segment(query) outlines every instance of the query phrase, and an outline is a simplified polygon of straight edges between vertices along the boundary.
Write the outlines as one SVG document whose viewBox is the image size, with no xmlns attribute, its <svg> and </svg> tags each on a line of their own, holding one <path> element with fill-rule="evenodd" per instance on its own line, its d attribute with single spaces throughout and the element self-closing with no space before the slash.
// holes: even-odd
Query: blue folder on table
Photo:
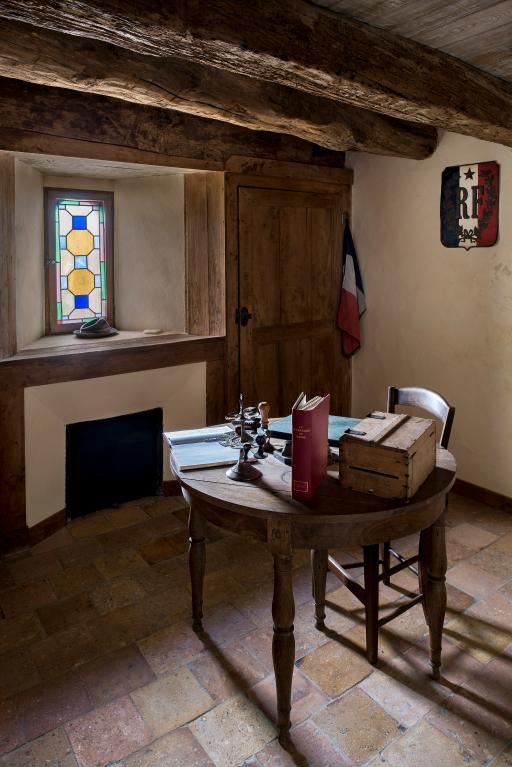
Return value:
<svg viewBox="0 0 512 767">
<path fill-rule="evenodd" d="M 328 434 L 328 443 L 330 446 L 337 447 L 341 436 L 348 429 L 354 428 L 361 420 L 349 417 L 329 415 Z M 284 439 L 292 439 L 292 415 L 289 416 L 271 421 L 269 425 L 269 435 Z"/>
</svg>

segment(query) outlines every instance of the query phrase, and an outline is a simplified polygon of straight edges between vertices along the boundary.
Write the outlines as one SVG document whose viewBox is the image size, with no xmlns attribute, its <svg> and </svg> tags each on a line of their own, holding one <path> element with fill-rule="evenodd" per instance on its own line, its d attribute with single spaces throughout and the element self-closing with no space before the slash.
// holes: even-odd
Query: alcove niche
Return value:
<svg viewBox="0 0 512 767">
<path fill-rule="evenodd" d="M 65 382 L 31 386 L 24 389 L 24 416 L 26 523 L 30 528 L 65 512 L 66 426 L 78 422 L 117 417 L 154 408 L 162 409 L 164 430 L 204 426 L 206 421 L 206 362 L 155 364 L 154 368 L 139 353 L 133 357 L 142 361 L 139 368 L 134 362 L 129 373 L 106 372 L 110 355 L 120 348 L 136 352 L 143 346 L 153 347 L 225 334 L 224 213 L 224 173 L 56 156 L 16 153 L 14 164 L 16 340 L 15 358 L 66 367 L 70 374 Z M 73 334 L 45 335 L 44 188 L 109 191 L 114 194 L 114 324 L 120 334 L 106 339 L 79 340 Z M 91 379 L 86 360 L 103 349 L 101 377 Z M 163 480 L 170 479 L 168 455 L 164 450 Z M 161 329 L 159 336 L 144 335 L 145 329 Z"/>
<path fill-rule="evenodd" d="M 186 333 L 185 242 L 185 176 L 195 172 L 177 168 L 129 164 L 41 155 L 19 154 L 15 160 L 16 321 L 17 350 L 77 343 L 73 335 L 45 336 L 44 211 L 44 187 L 71 189 L 110 191 L 114 194 L 114 280 L 115 324 L 120 333 L 119 340 L 135 337 L 147 329 L 158 329 L 167 333 Z"/>
</svg>

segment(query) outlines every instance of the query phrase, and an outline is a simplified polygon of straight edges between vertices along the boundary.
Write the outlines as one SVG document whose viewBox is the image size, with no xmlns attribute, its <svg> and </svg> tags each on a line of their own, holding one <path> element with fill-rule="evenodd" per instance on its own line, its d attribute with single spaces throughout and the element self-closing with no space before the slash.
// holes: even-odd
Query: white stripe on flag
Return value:
<svg viewBox="0 0 512 767">
<path fill-rule="evenodd" d="M 478 185 L 478 164 L 464 165 L 459 167 L 459 208 L 458 213 L 460 226 L 469 233 L 472 230 L 478 227 L 478 212 L 476 217 L 472 217 L 473 209 L 473 191 L 472 187 Z M 459 240 L 459 247 L 466 248 L 476 244 L 469 238 Z M 469 217 L 463 218 L 465 212 Z M 469 178 L 465 177 L 469 174 Z"/>
<path fill-rule="evenodd" d="M 346 255 L 345 265 L 343 281 L 343 289 L 351 293 L 356 297 L 357 297 L 356 281 L 355 276 L 355 271 L 353 259 L 352 255 L 348 254 Z"/>
</svg>

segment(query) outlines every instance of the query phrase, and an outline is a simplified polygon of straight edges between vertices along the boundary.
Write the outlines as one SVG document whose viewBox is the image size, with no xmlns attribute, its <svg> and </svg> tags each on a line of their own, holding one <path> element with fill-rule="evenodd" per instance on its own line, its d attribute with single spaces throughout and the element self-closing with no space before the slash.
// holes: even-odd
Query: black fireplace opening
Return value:
<svg viewBox="0 0 512 767">
<path fill-rule="evenodd" d="M 163 411 L 161 407 L 149 410 L 116 417 L 70 424 L 66 428 L 66 506 L 68 518 L 75 518 L 91 512 L 161 492 L 162 486 L 163 442 Z"/>
</svg>

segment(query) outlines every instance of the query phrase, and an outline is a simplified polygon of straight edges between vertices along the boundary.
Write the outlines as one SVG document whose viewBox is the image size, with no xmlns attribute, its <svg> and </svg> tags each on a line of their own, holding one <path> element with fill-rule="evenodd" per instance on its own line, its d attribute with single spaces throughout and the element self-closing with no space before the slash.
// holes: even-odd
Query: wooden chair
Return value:
<svg viewBox="0 0 512 767">
<path fill-rule="evenodd" d="M 389 586 L 391 576 L 409 567 L 418 577 L 418 571 L 414 565 L 418 562 L 419 554 L 406 558 L 393 549 L 389 541 L 383 544 L 383 558 L 379 559 L 379 544 L 363 546 L 363 562 L 342 565 L 329 554 L 326 567 L 365 605 L 366 638 L 366 649 L 368 661 L 374 665 L 378 658 L 378 632 L 379 628 L 419 603 L 423 603 L 423 595 L 420 581 L 420 593 L 384 617 L 379 619 L 379 605 L 378 594 L 380 580 Z M 443 425 L 439 444 L 447 449 L 452 427 L 455 411 L 441 395 L 434 391 L 415 387 L 400 388 L 388 387 L 388 412 L 394 413 L 397 406 L 411 406 L 421 408 L 439 419 Z M 316 552 L 312 552 L 313 584 L 313 591 L 325 592 L 325 580 L 328 573 Z M 364 570 L 364 587 L 349 574 L 348 570 L 362 566 Z M 317 628 L 324 629 L 324 620 L 317 617 Z M 391 568 L 391 555 L 398 560 L 398 564 Z M 381 564 L 383 569 L 379 572 Z"/>
<path fill-rule="evenodd" d="M 406 387 L 402 388 L 388 387 L 387 412 L 396 413 L 396 406 L 407 406 L 416 407 L 426 411 L 438 418 L 442 425 L 439 444 L 447 450 L 455 413 L 455 408 L 449 405 L 447 401 L 438 393 L 431 390 L 415 387 Z M 385 585 L 390 585 L 390 572 L 391 556 L 401 562 L 405 561 L 404 557 L 391 548 L 391 542 L 384 542 L 383 547 L 383 581 Z M 411 564 L 409 568 L 417 575 L 417 570 Z"/>
</svg>

